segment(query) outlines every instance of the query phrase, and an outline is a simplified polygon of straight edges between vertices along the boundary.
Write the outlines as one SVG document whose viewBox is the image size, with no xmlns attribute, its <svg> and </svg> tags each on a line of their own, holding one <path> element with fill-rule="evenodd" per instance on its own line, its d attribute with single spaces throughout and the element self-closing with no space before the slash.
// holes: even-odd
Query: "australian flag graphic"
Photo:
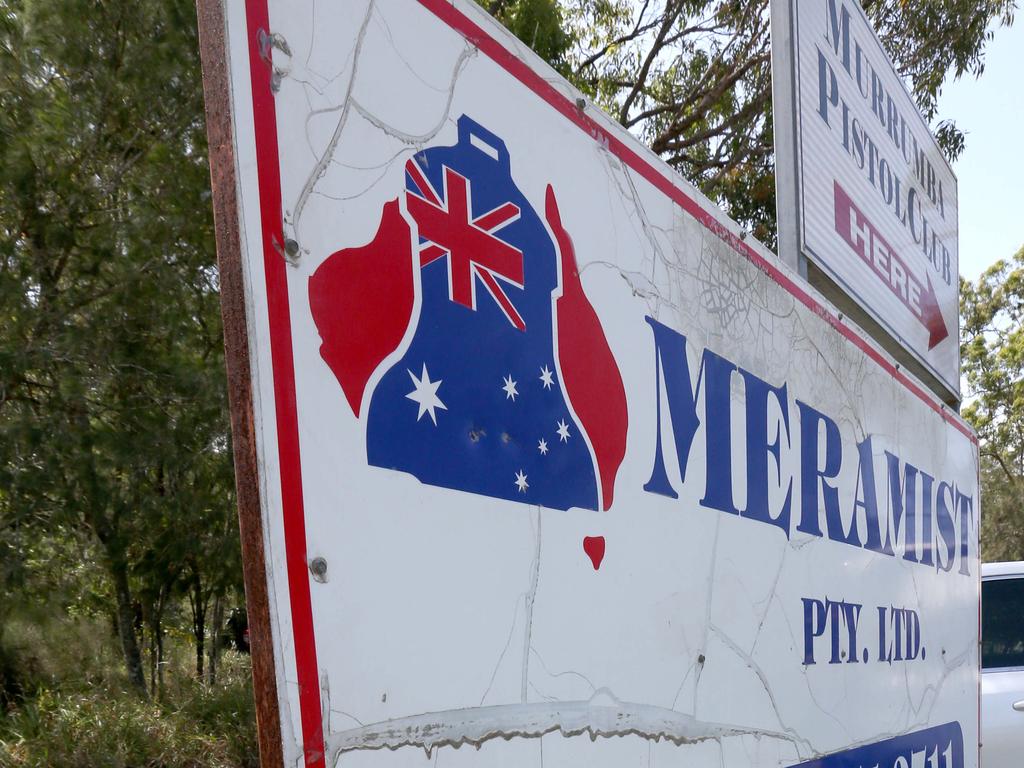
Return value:
<svg viewBox="0 0 1024 768">
<path fill-rule="evenodd" d="M 597 316 L 582 289 L 571 239 L 561 222 L 554 190 L 547 186 L 543 220 L 512 180 L 509 152 L 501 139 L 464 115 L 458 120 L 458 144 L 423 149 L 407 162 L 402 196 L 384 205 L 379 229 L 370 244 L 335 251 L 309 280 L 310 308 L 322 341 L 320 354 L 336 377 L 354 414 L 366 422 L 366 454 L 369 465 L 409 473 L 426 484 L 552 508 L 608 509 L 612 505 L 615 477 L 625 452 L 627 409 L 622 379 Z M 371 393 L 365 389 L 382 362 L 402 346 L 405 352 L 379 376 Z"/>
</svg>

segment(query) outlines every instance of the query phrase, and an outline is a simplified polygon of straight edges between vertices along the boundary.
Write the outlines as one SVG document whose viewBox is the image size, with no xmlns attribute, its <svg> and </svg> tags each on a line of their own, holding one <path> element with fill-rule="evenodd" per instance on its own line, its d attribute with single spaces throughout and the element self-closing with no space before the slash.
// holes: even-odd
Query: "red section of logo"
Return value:
<svg viewBox="0 0 1024 768">
<path fill-rule="evenodd" d="M 930 277 L 926 273 L 926 287 L 868 219 L 857 207 L 842 187 L 835 181 L 834 186 L 835 208 L 835 229 L 896 297 L 924 326 L 929 334 L 929 351 L 949 336 Z"/>
<path fill-rule="evenodd" d="M 559 357 L 562 375 L 569 397 L 593 448 L 598 467 L 603 509 L 610 509 L 613 499 L 615 478 L 625 454 L 628 417 L 625 392 L 621 376 L 596 313 L 587 299 L 582 287 L 571 238 L 562 225 L 556 199 L 550 184 L 546 193 L 546 218 L 554 234 L 560 252 L 562 293 L 556 304 Z"/>
<path fill-rule="evenodd" d="M 410 229 L 395 200 L 385 205 L 378 231 L 373 240 L 365 246 L 340 250 L 325 261 L 309 279 L 310 308 L 323 340 L 320 350 L 322 357 L 336 376 L 354 414 L 359 417 L 363 393 L 368 379 L 383 359 L 397 348 L 408 327 L 414 303 L 414 288 Z"/>
<path fill-rule="evenodd" d="M 606 542 L 604 536 L 590 537 L 584 537 L 583 544 L 584 551 L 590 559 L 595 570 L 599 569 L 604 557 L 606 548 Z"/>
</svg>

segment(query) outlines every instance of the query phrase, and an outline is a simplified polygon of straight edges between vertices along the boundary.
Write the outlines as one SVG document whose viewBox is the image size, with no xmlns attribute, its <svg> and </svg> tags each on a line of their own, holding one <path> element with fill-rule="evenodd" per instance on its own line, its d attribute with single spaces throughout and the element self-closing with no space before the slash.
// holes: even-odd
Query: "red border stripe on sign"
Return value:
<svg viewBox="0 0 1024 768">
<path fill-rule="evenodd" d="M 297 415 L 293 350 L 284 245 L 275 101 L 271 83 L 272 65 L 261 50 L 261 40 L 270 30 L 267 0 L 247 0 L 246 9 L 258 176 L 262 240 L 267 297 L 280 472 L 287 573 L 299 693 L 299 701 L 305 764 L 309 766 L 325 766 L 317 657 L 312 616 L 309 576 L 306 566 L 307 553 Z"/>
</svg>

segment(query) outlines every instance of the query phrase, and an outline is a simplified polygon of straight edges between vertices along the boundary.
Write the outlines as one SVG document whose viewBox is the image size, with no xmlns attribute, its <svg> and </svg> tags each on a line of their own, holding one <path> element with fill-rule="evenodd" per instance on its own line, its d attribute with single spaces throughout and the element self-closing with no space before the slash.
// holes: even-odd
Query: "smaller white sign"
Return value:
<svg viewBox="0 0 1024 768">
<path fill-rule="evenodd" d="M 823 270 L 950 390 L 959 396 L 957 179 L 858 3 L 851 0 L 777 0 L 772 4 L 776 85 L 775 124 L 778 132 L 779 210 L 780 246 L 796 248 Z"/>
</svg>

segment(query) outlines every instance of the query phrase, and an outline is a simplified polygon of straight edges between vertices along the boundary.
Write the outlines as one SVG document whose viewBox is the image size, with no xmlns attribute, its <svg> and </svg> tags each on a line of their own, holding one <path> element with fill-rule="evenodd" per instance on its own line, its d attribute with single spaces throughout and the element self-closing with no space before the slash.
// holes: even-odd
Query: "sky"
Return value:
<svg viewBox="0 0 1024 768">
<path fill-rule="evenodd" d="M 939 100 L 939 119 L 952 119 L 966 135 L 966 149 L 953 167 L 958 178 L 960 271 L 965 278 L 975 280 L 985 268 L 1001 258 L 1008 258 L 1024 245 L 1024 153 L 1019 150 L 1024 136 L 1024 14 L 1019 14 L 1011 28 L 996 28 L 994 38 L 986 48 L 984 73 L 977 81 L 969 75 L 958 81 L 947 83 Z"/>
</svg>

